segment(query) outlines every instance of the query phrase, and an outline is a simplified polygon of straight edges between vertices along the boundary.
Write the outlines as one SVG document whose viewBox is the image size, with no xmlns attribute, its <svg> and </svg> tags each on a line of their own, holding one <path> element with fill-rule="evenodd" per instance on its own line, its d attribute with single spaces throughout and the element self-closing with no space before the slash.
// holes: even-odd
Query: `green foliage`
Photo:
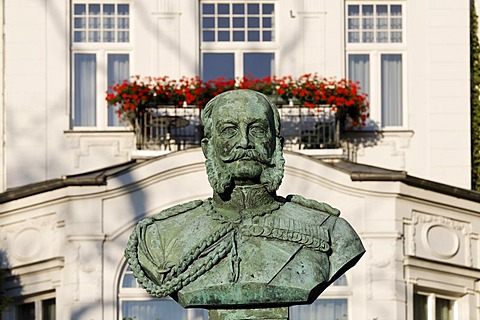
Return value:
<svg viewBox="0 0 480 320">
<path fill-rule="evenodd" d="M 1 289 L 4 282 L 4 278 L 6 277 L 6 273 L 5 269 L 0 269 L 0 313 L 3 311 L 7 309 L 9 306 L 11 302 L 11 298 L 7 296 L 3 290 Z M 1 318 L 1 314 L 0 314 L 0 318 Z"/>
<path fill-rule="evenodd" d="M 471 161 L 472 165 L 472 189 L 475 190 L 480 191 L 480 46 L 477 33 L 478 31 L 478 19 L 475 7 L 475 1 L 471 0 L 470 3 L 471 7 L 470 14 L 470 41 L 471 59 L 471 145 L 472 157 Z"/>
</svg>

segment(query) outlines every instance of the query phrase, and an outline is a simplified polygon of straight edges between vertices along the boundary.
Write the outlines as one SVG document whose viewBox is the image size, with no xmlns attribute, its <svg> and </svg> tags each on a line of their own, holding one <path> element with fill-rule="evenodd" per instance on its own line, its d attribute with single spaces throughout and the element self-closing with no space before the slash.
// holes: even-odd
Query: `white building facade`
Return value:
<svg viewBox="0 0 480 320">
<path fill-rule="evenodd" d="M 128 269 L 123 255 L 128 239 L 137 221 L 173 205 L 196 199 L 206 199 L 212 195 L 206 178 L 203 155 L 200 149 L 191 149 L 143 162 L 132 162 L 100 171 L 38 183 L 35 187 L 12 189 L 1 196 L 0 236 L 4 265 L 10 269 L 5 285 L 7 292 L 15 298 L 13 306 L 3 314 L 4 319 L 52 319 L 52 304 L 58 319 L 207 319 L 203 310 L 184 310 L 171 300 L 153 300 L 143 289 L 139 288 Z M 290 308 L 290 319 L 431 319 L 437 313 L 440 319 L 478 319 L 478 281 L 480 277 L 480 194 L 408 176 L 403 171 L 394 171 L 340 161 L 325 162 L 290 151 L 286 155 L 286 171 L 279 195 L 301 194 L 308 198 L 324 201 L 338 208 L 359 234 L 367 251 L 358 264 L 332 286 L 327 289 L 313 305 Z"/>
<path fill-rule="evenodd" d="M 137 220 L 179 203 L 211 196 L 199 148 L 163 154 L 138 150 L 133 130 L 119 123 L 113 111 L 106 106 L 105 98 L 109 85 L 134 76 L 200 77 L 206 80 L 221 76 L 233 78 L 247 75 L 298 76 L 309 73 L 359 81 L 370 101 L 370 118 L 365 129 L 347 133 L 340 150 L 289 151 L 286 155 L 286 173 L 279 195 L 298 194 L 336 206 L 361 237 L 367 251 L 361 261 L 312 305 L 290 309 L 291 319 L 319 319 L 319 313 L 330 319 L 440 319 L 447 320 L 480 319 L 478 288 L 480 277 L 480 194 L 470 190 L 470 112 L 469 1 L 353 0 L 105 0 L 101 1 L 61 0 L 16 1 L 2 0 L 0 6 L 2 23 L 0 110 L 2 146 L 0 153 L 0 266 L 10 271 L 4 286 L 13 300 L 12 307 L 2 314 L 2 319 L 148 319 L 159 316 L 163 319 L 206 319 L 204 310 L 182 310 L 170 299 L 153 301 L 135 282 L 122 257 L 129 236 Z"/>
<path fill-rule="evenodd" d="M 279 76 L 315 73 L 325 77 L 346 78 L 358 81 L 370 97 L 370 119 L 368 131 L 375 134 L 374 142 L 358 133 L 345 153 L 353 161 L 407 171 L 412 175 L 470 189 L 469 32 L 469 1 L 376 1 L 276 0 L 266 1 L 208 0 L 91 1 L 5 1 L 3 5 L 3 42 L 1 119 L 3 142 L 0 175 L 3 189 L 86 171 L 130 160 L 135 146 L 132 132 L 119 124 L 114 113 L 106 108 L 105 95 L 109 85 L 134 75 L 147 76 L 191 77 L 197 75 L 207 80 L 216 76 L 235 77 L 250 74 L 256 76 L 275 75 Z"/>
</svg>

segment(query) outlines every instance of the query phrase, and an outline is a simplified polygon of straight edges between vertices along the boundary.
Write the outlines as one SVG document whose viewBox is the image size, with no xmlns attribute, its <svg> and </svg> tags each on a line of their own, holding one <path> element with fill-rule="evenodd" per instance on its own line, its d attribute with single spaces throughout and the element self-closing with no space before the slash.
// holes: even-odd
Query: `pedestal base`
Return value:
<svg viewBox="0 0 480 320">
<path fill-rule="evenodd" d="M 284 307 L 280 308 L 273 308 L 251 309 L 234 309 L 230 310 L 226 309 L 217 309 L 209 311 L 209 320 L 251 320 L 255 319 L 268 320 L 288 320 L 288 307 Z"/>
</svg>

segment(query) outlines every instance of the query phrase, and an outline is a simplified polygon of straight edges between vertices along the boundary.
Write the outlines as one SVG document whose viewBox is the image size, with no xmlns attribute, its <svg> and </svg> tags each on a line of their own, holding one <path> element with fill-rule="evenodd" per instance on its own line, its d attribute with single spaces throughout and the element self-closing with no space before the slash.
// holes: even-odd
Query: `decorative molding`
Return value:
<svg viewBox="0 0 480 320">
<path fill-rule="evenodd" d="M 50 244 L 57 242 L 57 234 L 54 230 L 57 228 L 56 213 L 49 213 L 38 217 L 28 218 L 12 224 L 4 225 L 0 227 L 0 240 L 8 250 L 7 254 L 9 254 L 10 258 L 9 264 L 13 266 L 22 263 L 27 263 L 35 260 L 47 258 L 50 254 L 54 254 L 55 251 Z"/>
<path fill-rule="evenodd" d="M 444 216 L 416 211 L 412 211 L 412 219 L 404 219 L 405 245 L 405 251 L 406 255 L 419 257 L 433 260 L 437 260 L 469 267 L 473 267 L 473 258 L 471 244 L 472 230 L 472 226 L 471 222 L 459 220 Z"/>
<path fill-rule="evenodd" d="M 92 147 L 111 147 L 113 157 L 121 157 L 128 158 L 134 148 L 134 138 L 132 133 L 128 132 L 122 132 L 117 134 L 106 132 L 98 133 L 70 132 L 66 135 L 67 143 L 67 147 L 74 150 L 74 166 L 77 170 L 80 166 L 80 161 L 81 157 L 86 157 L 90 156 L 90 151 Z"/>
</svg>

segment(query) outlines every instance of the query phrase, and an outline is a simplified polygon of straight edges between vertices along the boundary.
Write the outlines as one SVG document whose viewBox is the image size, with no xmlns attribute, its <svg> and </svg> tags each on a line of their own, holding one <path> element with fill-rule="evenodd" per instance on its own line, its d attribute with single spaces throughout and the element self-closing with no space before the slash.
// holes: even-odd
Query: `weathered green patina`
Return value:
<svg viewBox="0 0 480 320">
<path fill-rule="evenodd" d="M 282 313 L 289 305 L 312 303 L 323 290 L 357 262 L 364 253 L 364 248 L 358 236 L 349 224 L 339 216 L 339 211 L 326 204 L 294 195 L 285 198 L 275 195 L 283 177 L 284 166 L 278 109 L 262 94 L 248 90 L 236 90 L 221 94 L 208 103 L 203 114 L 205 137 L 202 141 L 209 181 L 213 189 L 213 198 L 194 201 L 167 209 L 139 222 L 131 236 L 126 251 L 126 257 L 139 283 L 153 296 L 160 297 L 170 295 L 184 307 L 200 307 L 210 309 L 225 309 L 229 311 L 210 311 L 210 318 L 218 319 L 282 319 Z M 271 317 L 266 316 L 264 308 L 272 308 Z M 262 310 L 249 312 L 250 308 Z M 242 318 L 245 313 L 251 316 Z"/>
</svg>

